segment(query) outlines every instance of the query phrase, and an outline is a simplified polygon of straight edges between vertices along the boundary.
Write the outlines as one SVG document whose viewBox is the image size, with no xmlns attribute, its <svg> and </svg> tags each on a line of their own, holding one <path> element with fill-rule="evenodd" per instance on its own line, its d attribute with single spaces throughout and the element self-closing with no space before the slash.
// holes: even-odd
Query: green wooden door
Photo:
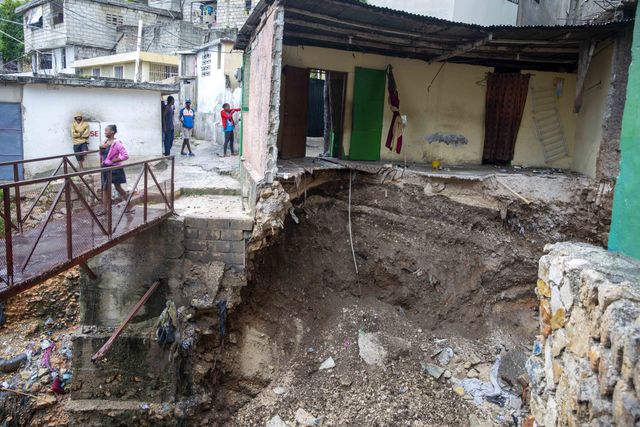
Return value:
<svg viewBox="0 0 640 427">
<path fill-rule="evenodd" d="M 353 111 L 353 121 L 349 160 L 377 161 L 380 159 L 382 128 L 386 80 L 385 70 L 376 70 L 356 67 L 355 72 Z"/>
</svg>

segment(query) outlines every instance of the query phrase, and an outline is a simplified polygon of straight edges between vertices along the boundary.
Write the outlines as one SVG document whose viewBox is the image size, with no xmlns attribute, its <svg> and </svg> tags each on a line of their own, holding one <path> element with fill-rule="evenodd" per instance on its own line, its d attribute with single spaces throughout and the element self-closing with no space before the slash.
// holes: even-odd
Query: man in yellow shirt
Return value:
<svg viewBox="0 0 640 427">
<path fill-rule="evenodd" d="M 71 129 L 71 133 L 73 141 L 75 153 L 82 153 L 88 151 L 88 141 L 90 134 L 89 124 L 83 120 L 83 115 L 79 112 L 75 114 Z M 76 158 L 79 164 L 80 169 L 84 169 L 84 162 L 86 155 L 84 154 L 76 154 Z"/>
</svg>

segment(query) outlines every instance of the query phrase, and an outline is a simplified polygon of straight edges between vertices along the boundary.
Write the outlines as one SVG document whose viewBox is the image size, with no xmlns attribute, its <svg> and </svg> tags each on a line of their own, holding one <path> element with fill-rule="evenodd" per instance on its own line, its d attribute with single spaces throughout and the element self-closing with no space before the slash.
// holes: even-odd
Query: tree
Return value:
<svg viewBox="0 0 640 427">
<path fill-rule="evenodd" d="M 24 54 L 24 45 L 13 39 L 24 40 L 23 31 L 23 26 L 13 22 L 22 23 L 22 16 L 15 12 L 16 8 L 22 4 L 22 0 L 0 0 L 0 25 L 0 52 L 2 53 L 4 61 L 6 62 L 18 59 Z"/>
</svg>

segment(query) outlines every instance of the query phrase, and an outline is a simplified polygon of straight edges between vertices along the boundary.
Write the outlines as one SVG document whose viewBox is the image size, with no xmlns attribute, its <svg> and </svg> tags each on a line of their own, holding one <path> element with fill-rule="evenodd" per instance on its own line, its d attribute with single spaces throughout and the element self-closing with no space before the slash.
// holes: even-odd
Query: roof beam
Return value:
<svg viewBox="0 0 640 427">
<path fill-rule="evenodd" d="M 430 56 L 436 53 L 430 53 L 420 49 L 413 48 L 406 46 L 401 46 L 390 44 L 358 40 L 355 42 L 350 42 L 348 38 L 326 35 L 312 34 L 301 32 L 296 32 L 285 29 L 285 39 L 290 38 L 300 40 L 304 43 L 307 39 L 316 42 L 320 41 L 332 43 L 343 46 L 345 51 L 346 50 L 357 53 L 366 53 L 365 48 L 372 48 L 381 51 L 391 52 L 395 51 L 407 54 L 422 56 Z"/>
<path fill-rule="evenodd" d="M 288 24 L 297 26 L 305 29 L 309 29 L 323 32 L 331 34 L 342 34 L 347 36 L 360 38 L 375 41 L 387 42 L 393 44 L 422 48 L 435 49 L 443 51 L 447 49 L 447 45 L 443 43 L 437 43 L 418 40 L 411 40 L 402 37 L 382 35 L 377 33 L 377 28 L 375 33 L 367 32 L 330 25 L 321 24 L 293 18 L 285 19 L 285 29 Z"/>
<path fill-rule="evenodd" d="M 356 28 L 367 31 L 371 31 L 373 28 L 377 34 L 386 34 L 392 36 L 402 36 L 411 38 L 413 40 L 417 40 L 441 42 L 445 40 L 453 42 L 459 42 L 461 37 L 441 35 L 440 34 L 432 36 L 421 32 L 413 32 L 404 30 L 388 29 L 377 27 L 372 27 L 372 25 L 362 24 L 355 22 L 344 20 L 295 8 L 285 7 L 285 26 L 291 14 L 327 22 L 345 27 Z"/>
<path fill-rule="evenodd" d="M 458 46 L 457 48 L 449 52 L 443 54 L 429 61 L 430 64 L 437 62 L 445 61 L 452 57 L 459 56 L 465 53 L 469 52 L 478 47 L 485 45 L 491 41 L 494 36 L 490 33 L 485 37 L 467 44 Z"/>
</svg>

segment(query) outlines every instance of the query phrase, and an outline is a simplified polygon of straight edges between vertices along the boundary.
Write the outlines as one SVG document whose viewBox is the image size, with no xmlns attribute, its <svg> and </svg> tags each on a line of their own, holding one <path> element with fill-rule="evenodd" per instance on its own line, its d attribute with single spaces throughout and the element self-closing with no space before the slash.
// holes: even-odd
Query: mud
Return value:
<svg viewBox="0 0 640 427">
<path fill-rule="evenodd" d="M 526 205 L 488 183 L 440 183 L 411 178 L 383 184 L 375 177 L 359 175 L 354 179 L 350 203 L 348 174 L 302 190 L 289 187 L 299 224 L 288 215 L 282 232 L 253 254 L 248 286 L 243 295 L 243 303 L 230 318 L 231 336 L 223 354 L 215 400 L 219 425 L 263 425 L 276 414 L 291 424 L 299 407 L 321 419 L 325 425 L 394 425 L 421 426 L 466 425 L 485 420 L 507 425 L 513 422 L 510 414 L 489 404 L 478 406 L 453 391 L 452 380 L 478 375 L 488 380 L 488 368 L 498 355 L 511 351 L 526 351 L 537 329 L 534 289 L 538 262 L 545 244 L 560 240 L 602 241 L 607 215 L 593 208 L 594 194 L 579 191 L 556 204 L 537 199 Z M 380 366 L 369 366 L 359 357 L 358 337 L 360 332 L 375 333 L 411 344 Z M 436 380 L 421 372 L 420 361 L 431 361 L 445 341 L 456 353 L 446 375 L 452 378 Z M 351 212 L 356 269 L 352 255 L 348 230 L 349 204 Z M 326 358 L 333 357 L 337 367 L 324 372 L 317 369 Z"/>
</svg>

